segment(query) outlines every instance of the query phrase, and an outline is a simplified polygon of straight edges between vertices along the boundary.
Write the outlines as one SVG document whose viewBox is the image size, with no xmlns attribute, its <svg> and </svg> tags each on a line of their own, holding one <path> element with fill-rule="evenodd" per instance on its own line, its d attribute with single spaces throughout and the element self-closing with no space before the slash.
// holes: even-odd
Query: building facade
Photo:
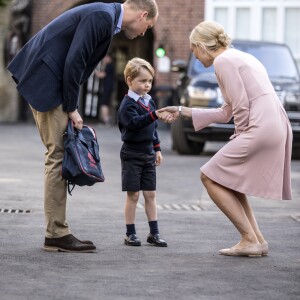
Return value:
<svg viewBox="0 0 300 300">
<path fill-rule="evenodd" d="M 294 57 L 300 68 L 300 0 L 206 0 L 205 11 L 205 19 L 211 19 L 223 24 L 226 30 L 233 38 L 240 39 L 260 40 L 264 41 L 284 43 L 288 45 L 291 49 Z"/>
</svg>

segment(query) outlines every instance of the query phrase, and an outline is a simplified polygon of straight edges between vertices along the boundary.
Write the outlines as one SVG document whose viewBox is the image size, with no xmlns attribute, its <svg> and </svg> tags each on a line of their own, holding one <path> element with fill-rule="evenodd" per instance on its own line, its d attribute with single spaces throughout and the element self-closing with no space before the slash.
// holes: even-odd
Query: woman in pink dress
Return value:
<svg viewBox="0 0 300 300">
<path fill-rule="evenodd" d="M 246 195 L 256 196 L 262 198 L 286 200 L 292 199 L 290 172 L 291 165 L 292 131 L 287 115 L 270 81 L 263 65 L 253 56 L 230 47 L 230 39 L 220 24 L 210 21 L 204 21 L 194 28 L 190 35 L 190 46 L 196 58 L 206 67 L 214 65 L 216 75 L 224 100 L 222 107 L 215 109 L 201 109 L 185 107 L 168 107 L 161 110 L 172 112 L 175 118 L 182 116 L 191 118 L 196 132 L 214 122 L 227 123 L 233 116 L 235 127 L 235 131 L 229 142 L 214 155 L 201 169 L 201 179 L 210 197 L 219 208 L 230 220 L 241 234 L 241 241 L 230 248 L 220 250 L 219 254 L 234 256 L 259 256 L 268 254 L 268 244 L 258 226 L 252 209 Z"/>
</svg>

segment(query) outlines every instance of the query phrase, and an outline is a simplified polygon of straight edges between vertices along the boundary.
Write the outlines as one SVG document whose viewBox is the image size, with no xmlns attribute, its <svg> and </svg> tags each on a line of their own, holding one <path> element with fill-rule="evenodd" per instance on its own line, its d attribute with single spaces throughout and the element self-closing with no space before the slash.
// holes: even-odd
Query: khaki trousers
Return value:
<svg viewBox="0 0 300 300">
<path fill-rule="evenodd" d="M 66 219 L 66 211 L 67 189 L 66 180 L 63 179 L 61 175 L 61 168 L 64 150 L 63 141 L 63 134 L 66 128 L 68 119 L 68 114 L 62 110 L 62 104 L 52 110 L 45 112 L 39 112 L 31 107 L 32 112 L 43 143 L 47 149 L 45 155 L 44 202 L 44 207 L 46 226 L 45 236 L 48 238 L 56 238 L 64 236 L 70 233 Z"/>
</svg>

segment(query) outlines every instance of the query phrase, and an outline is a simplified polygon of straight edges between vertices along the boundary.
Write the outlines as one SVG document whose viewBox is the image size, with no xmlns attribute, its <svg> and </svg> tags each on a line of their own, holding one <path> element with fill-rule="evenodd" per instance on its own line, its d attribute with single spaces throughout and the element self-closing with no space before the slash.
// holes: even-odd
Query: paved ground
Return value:
<svg viewBox="0 0 300 300">
<path fill-rule="evenodd" d="M 138 235 L 143 240 L 142 247 L 134 248 L 124 246 L 123 204 L 125 195 L 121 192 L 119 150 L 121 143 L 117 127 L 107 128 L 95 126 L 101 146 L 102 163 L 106 181 L 91 187 L 76 187 L 68 202 L 68 218 L 72 231 L 79 238 L 92 239 L 99 249 L 96 254 L 79 254 L 47 253 L 42 250 L 44 231 L 43 204 L 43 154 L 44 150 L 35 127 L 31 124 L 0 125 L 0 214 L 0 300 L 31 299 L 163 299 L 231 299 L 235 300 L 270 299 L 300 299 L 300 161 L 293 161 L 292 172 L 294 201 L 276 201 L 251 198 L 260 226 L 270 244 L 270 256 L 261 258 L 243 258 L 225 257 L 218 255 L 218 250 L 238 242 L 238 236 L 234 228 L 213 204 L 199 182 L 199 167 L 219 148 L 218 144 L 209 145 L 204 156 L 179 156 L 172 151 L 168 130 L 160 131 L 164 153 L 164 164 L 158 168 L 158 186 L 159 222 L 162 235 L 169 243 L 169 247 L 161 249 L 147 245 L 146 240 L 148 229 L 142 201 L 140 201 L 136 220 Z M 3 209 L 29 210 L 27 213 L 7 213 Z"/>
</svg>

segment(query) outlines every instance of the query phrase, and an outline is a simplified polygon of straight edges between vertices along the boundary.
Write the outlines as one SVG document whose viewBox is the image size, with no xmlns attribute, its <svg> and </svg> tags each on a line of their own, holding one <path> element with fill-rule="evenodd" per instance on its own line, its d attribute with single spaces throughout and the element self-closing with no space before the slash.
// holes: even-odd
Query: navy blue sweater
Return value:
<svg viewBox="0 0 300 300">
<path fill-rule="evenodd" d="M 137 101 L 127 95 L 123 98 L 118 111 L 118 124 L 121 134 L 121 138 L 124 143 L 128 149 L 135 152 L 150 153 L 154 150 L 157 151 L 161 151 L 159 138 L 156 129 L 158 124 L 157 120 L 157 116 L 155 112 L 156 108 L 153 99 L 149 100 L 148 108 L 139 101 L 135 102 Z"/>
</svg>

